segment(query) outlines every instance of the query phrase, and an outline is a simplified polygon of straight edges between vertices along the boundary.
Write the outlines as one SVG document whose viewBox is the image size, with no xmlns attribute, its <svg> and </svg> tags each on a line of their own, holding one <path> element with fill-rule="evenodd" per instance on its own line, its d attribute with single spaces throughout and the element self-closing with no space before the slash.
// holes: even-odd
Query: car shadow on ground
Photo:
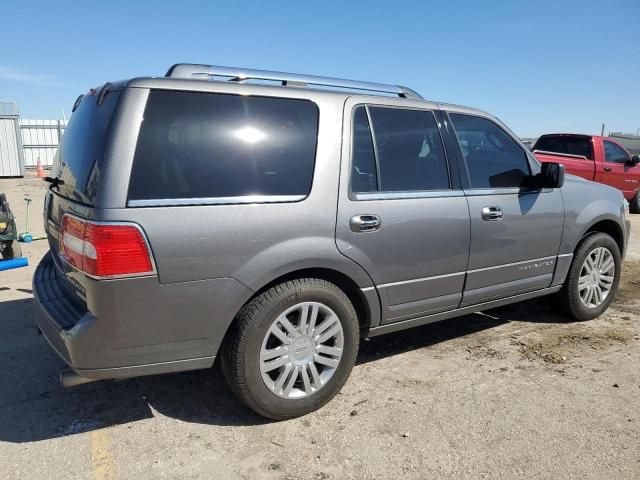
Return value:
<svg viewBox="0 0 640 480">
<path fill-rule="evenodd" d="M 66 367 L 37 332 L 32 320 L 32 299 L 0 302 L 0 356 L 5 362 L 4 372 L 0 379 L 0 441 L 22 443 L 60 437 L 151 418 L 158 412 L 165 416 L 187 422 L 227 426 L 242 426 L 263 424 L 269 421 L 252 412 L 239 401 L 228 388 L 217 365 L 208 370 L 144 377 L 120 381 L 102 381 L 65 389 L 61 388 L 58 381 L 59 372 Z M 562 317 L 551 315 L 544 302 L 537 301 L 466 316 L 378 337 L 361 342 L 357 364 L 364 364 L 412 350 L 424 348 L 504 324 L 516 318 L 520 321 L 563 321 Z"/>
</svg>

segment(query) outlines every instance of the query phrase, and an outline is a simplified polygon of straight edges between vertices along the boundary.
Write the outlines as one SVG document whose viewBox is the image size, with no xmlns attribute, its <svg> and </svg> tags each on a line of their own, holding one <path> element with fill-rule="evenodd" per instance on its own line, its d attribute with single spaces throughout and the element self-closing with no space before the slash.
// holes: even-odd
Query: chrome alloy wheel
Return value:
<svg viewBox="0 0 640 480">
<path fill-rule="evenodd" d="M 260 370 L 263 381 L 269 390 L 277 396 L 288 399 L 297 399 L 307 397 L 322 388 L 334 374 L 342 358 L 344 337 L 342 325 L 337 316 L 328 306 L 317 302 L 303 302 L 290 307 L 277 317 L 268 330 L 263 340 L 260 353 Z"/>
<path fill-rule="evenodd" d="M 582 266 L 578 283 L 578 289 L 581 301 L 584 306 L 588 308 L 595 308 L 601 305 L 609 295 L 614 282 L 615 274 L 615 262 L 612 253 L 606 247 L 598 247 L 589 253 Z"/>
</svg>

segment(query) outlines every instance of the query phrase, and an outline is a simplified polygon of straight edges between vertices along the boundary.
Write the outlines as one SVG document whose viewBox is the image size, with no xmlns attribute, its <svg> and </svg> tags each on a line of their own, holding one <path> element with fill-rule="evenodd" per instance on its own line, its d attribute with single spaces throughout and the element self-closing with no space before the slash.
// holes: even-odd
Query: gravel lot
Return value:
<svg viewBox="0 0 640 480">
<path fill-rule="evenodd" d="M 115 479 L 206 478 L 281 479 L 488 478 L 639 479 L 640 467 L 640 214 L 632 217 L 634 235 L 617 300 L 605 316 L 587 323 L 570 323 L 552 312 L 545 298 L 362 342 L 358 363 L 342 393 L 322 410 L 299 419 L 277 423 L 264 421 L 235 400 L 217 369 L 86 385 L 63 391 L 57 381 L 62 364 L 37 332 L 32 322 L 31 275 L 48 246 L 42 240 L 23 247 L 31 266 L 0 273 L 0 355 L 5 367 L 0 379 L 0 479 Z M 30 173 L 28 179 L 0 179 L 0 192 L 6 192 L 22 231 L 24 227 L 24 193 L 33 196 L 32 233 L 42 233 L 41 208 L 45 185 Z"/>
</svg>

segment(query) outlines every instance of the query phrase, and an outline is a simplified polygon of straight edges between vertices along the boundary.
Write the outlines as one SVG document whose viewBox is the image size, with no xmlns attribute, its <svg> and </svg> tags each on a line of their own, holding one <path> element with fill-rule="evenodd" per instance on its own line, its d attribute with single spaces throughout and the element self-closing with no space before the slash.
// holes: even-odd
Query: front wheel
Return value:
<svg viewBox="0 0 640 480">
<path fill-rule="evenodd" d="M 573 261 L 563 288 L 559 293 L 559 299 L 566 312 L 570 314 L 576 319 L 581 321 L 596 318 L 604 312 L 612 302 L 617 291 L 621 273 L 621 257 L 618 245 L 611 236 L 598 232 L 586 236 L 576 250 L 574 256 Z"/>
<path fill-rule="evenodd" d="M 359 325 L 354 307 L 344 292 L 335 285 L 324 280 L 307 278 L 282 283 L 257 296 L 242 309 L 221 351 L 221 363 L 225 377 L 231 388 L 248 406 L 261 415 L 274 419 L 294 418 L 318 409 L 334 397 L 346 381 L 355 362 L 359 341 Z"/>
</svg>

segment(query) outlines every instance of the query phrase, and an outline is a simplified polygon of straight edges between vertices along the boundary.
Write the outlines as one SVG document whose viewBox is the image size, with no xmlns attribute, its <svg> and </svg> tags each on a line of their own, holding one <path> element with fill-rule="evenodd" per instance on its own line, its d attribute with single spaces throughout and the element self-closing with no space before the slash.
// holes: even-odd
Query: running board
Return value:
<svg viewBox="0 0 640 480">
<path fill-rule="evenodd" d="M 491 301 L 439 313 L 383 325 L 372 328 L 363 336 L 366 338 L 419 326 L 477 312 L 510 304 L 551 294 L 558 292 L 562 288 L 562 284 L 552 287 Z"/>
</svg>

